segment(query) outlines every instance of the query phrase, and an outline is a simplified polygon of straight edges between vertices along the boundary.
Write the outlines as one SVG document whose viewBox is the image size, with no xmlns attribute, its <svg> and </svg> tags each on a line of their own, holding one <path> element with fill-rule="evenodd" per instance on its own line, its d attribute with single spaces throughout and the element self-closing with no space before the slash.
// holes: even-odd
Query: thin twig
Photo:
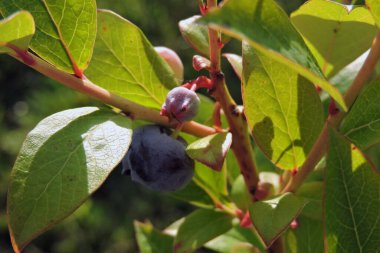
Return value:
<svg viewBox="0 0 380 253">
<path fill-rule="evenodd" d="M 232 149 L 238 162 L 247 187 L 253 202 L 255 199 L 255 193 L 259 179 L 255 167 L 254 156 L 247 124 L 245 117 L 232 98 L 226 86 L 224 76 L 221 71 L 220 66 L 220 58 L 221 52 L 220 47 L 219 34 L 216 30 L 209 28 L 210 54 L 211 67 L 210 70 L 211 78 L 214 85 L 214 90 L 212 94 L 222 107 L 228 121 L 233 138 Z M 217 7 L 217 0 L 207 0 L 208 10 L 210 10 Z"/>
<path fill-rule="evenodd" d="M 314 145 L 302 167 L 296 175 L 292 177 L 287 186 L 283 190 L 282 192 L 295 192 L 299 188 L 302 183 L 314 169 L 326 152 L 327 148 L 329 126 L 337 128 L 346 114 L 345 112 L 341 111 L 335 115 L 330 115 L 325 123 L 324 127 L 318 139 Z M 366 84 L 373 72 L 376 64 L 380 58 L 380 33 L 379 31 L 374 40 L 369 53 L 364 63 L 344 97 L 344 101 L 349 109 L 351 107 L 362 89 Z"/>
<path fill-rule="evenodd" d="M 105 89 L 92 83 L 92 82 L 86 79 L 81 79 L 77 77 L 61 71 L 37 57 L 31 54 L 27 54 L 32 60 L 29 64 L 23 60 L 20 54 L 11 54 L 11 56 L 22 62 L 46 76 L 61 83 L 62 84 L 70 88 L 95 98 L 106 104 L 108 104 L 120 109 L 133 119 L 137 119 L 144 120 L 170 127 L 176 127 L 169 124 L 167 117 L 160 116 L 159 111 L 148 108 L 111 93 Z M 182 131 L 183 131 L 196 136 L 201 137 L 216 133 L 216 131 L 212 128 L 193 121 L 184 124 Z"/>
</svg>

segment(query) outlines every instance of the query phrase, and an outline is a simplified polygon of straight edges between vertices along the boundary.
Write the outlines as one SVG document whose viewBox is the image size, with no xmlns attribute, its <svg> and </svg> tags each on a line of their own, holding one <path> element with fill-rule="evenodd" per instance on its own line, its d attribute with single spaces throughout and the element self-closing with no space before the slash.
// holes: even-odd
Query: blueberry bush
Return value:
<svg viewBox="0 0 380 253">
<path fill-rule="evenodd" d="M 179 55 L 169 48 L 152 46 L 142 30 L 125 18 L 109 10 L 97 9 L 96 0 L 34 0 L 0 0 L 0 52 L 70 88 L 102 102 L 104 107 L 88 106 L 58 112 L 42 120 L 26 137 L 12 170 L 7 199 L 8 226 L 14 252 L 20 252 L 34 239 L 73 213 L 102 185 L 113 170 L 121 164 L 123 177 L 130 176 L 132 180 L 150 189 L 187 202 L 197 207 L 195 211 L 160 230 L 147 221 L 134 223 L 137 242 L 142 253 L 155 252 L 241 252 L 346 252 L 377 253 L 380 248 L 380 144 L 380 84 L 378 62 L 380 55 L 380 4 L 379 0 L 351 1 L 311 0 L 305 3 L 299 1 L 249 0 L 197 0 L 200 9 L 177 23 L 185 42 L 195 50 L 193 60 L 184 64 L 192 66 L 197 74 L 190 80 L 184 80 L 184 66 Z M 222 61 L 229 62 L 240 82 L 228 85 L 222 67 Z M 237 104 L 231 94 L 233 86 L 240 86 L 242 105 Z M 237 42 L 241 45 L 241 55 L 228 52 L 228 44 Z M 156 19 L 156 26 L 165 26 Z"/>
</svg>

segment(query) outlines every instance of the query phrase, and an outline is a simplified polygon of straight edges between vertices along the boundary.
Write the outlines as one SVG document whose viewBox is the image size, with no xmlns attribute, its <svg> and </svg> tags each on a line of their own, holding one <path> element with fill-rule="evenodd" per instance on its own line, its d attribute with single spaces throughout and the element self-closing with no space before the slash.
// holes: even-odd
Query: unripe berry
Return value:
<svg viewBox="0 0 380 253">
<path fill-rule="evenodd" d="M 166 47 L 155 47 L 156 52 L 166 61 L 173 71 L 178 82 L 183 82 L 184 70 L 183 64 L 181 60 L 175 51 Z"/>
<path fill-rule="evenodd" d="M 200 100 L 195 92 L 183 87 L 176 87 L 169 92 L 166 98 L 165 102 L 162 107 L 161 115 L 168 116 L 170 121 L 176 121 L 180 123 L 191 120 L 197 114 L 199 106 Z"/>
<path fill-rule="evenodd" d="M 122 162 L 123 170 L 129 172 L 133 181 L 138 182 L 153 190 L 159 191 L 170 192 L 178 190 L 184 187 L 191 179 L 194 173 L 194 161 L 186 154 L 185 150 L 186 142 L 179 136 L 176 140 L 170 136 L 171 132 L 168 128 L 155 125 L 146 125 L 136 129 L 133 133 L 132 142 L 130 148 Z"/>
</svg>

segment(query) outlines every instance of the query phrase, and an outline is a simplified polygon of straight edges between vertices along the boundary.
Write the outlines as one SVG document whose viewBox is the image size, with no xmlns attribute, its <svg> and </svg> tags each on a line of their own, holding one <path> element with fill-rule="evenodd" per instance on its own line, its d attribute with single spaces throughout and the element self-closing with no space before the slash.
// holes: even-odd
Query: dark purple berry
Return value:
<svg viewBox="0 0 380 253">
<path fill-rule="evenodd" d="M 152 125 L 147 125 L 138 128 L 134 131 L 130 148 L 122 163 L 124 172 L 128 171 L 133 181 L 138 182 L 153 190 L 159 191 L 170 192 L 178 190 L 184 187 L 191 179 L 194 173 L 194 162 L 185 152 L 186 143 L 180 136 L 176 139 L 171 137 L 171 130 L 162 126 Z"/>
<path fill-rule="evenodd" d="M 191 120 L 197 114 L 200 100 L 196 93 L 193 91 L 183 87 L 176 87 L 170 91 L 167 95 L 165 102 L 162 107 L 161 115 L 168 116 L 170 121 L 175 121 L 180 123 Z"/>
</svg>

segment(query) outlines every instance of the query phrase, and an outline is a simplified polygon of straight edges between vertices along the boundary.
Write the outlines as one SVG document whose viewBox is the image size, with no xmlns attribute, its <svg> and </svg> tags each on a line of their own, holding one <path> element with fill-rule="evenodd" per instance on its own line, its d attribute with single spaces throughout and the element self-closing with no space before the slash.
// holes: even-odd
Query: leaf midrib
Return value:
<svg viewBox="0 0 380 253">
<path fill-rule="evenodd" d="M 362 247 L 360 243 L 360 239 L 357 231 L 356 220 L 353 213 L 350 197 L 348 189 L 346 182 L 346 178 L 343 167 L 342 161 L 343 157 L 340 156 L 339 163 L 339 170 L 341 174 L 343 185 L 344 185 L 346 200 L 348 202 L 350 215 L 354 226 L 353 230 L 355 231 L 355 237 L 358 248 L 359 248 L 359 252 L 362 253 Z M 337 153 L 337 154 L 341 154 L 337 148 L 339 146 L 336 146 L 334 147 Z"/>
<path fill-rule="evenodd" d="M 71 67 L 75 74 L 76 70 L 77 67 L 78 69 L 78 65 L 74 59 L 74 58 L 70 51 L 69 46 L 70 45 L 67 45 L 64 39 L 60 29 L 53 16 L 46 2 L 46 0 L 41 0 L 56 30 L 59 37 L 60 44 L 62 45 L 66 54 L 70 60 L 70 61 L 72 65 Z M 77 27 L 78 26 L 76 26 L 73 32 L 73 37 L 74 37 Z M 77 23 L 79 18 L 77 18 L 76 21 Z M 65 4 L 66 2 L 66 0 L 65 0 Z"/>
</svg>

